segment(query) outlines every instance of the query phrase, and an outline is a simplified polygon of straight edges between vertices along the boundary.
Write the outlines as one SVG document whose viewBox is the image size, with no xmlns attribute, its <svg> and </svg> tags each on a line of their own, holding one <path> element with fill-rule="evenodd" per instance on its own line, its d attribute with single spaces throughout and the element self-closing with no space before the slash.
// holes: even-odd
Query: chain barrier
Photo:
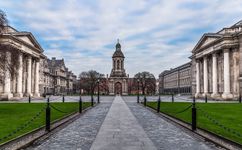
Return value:
<svg viewBox="0 0 242 150">
<path fill-rule="evenodd" d="M 68 112 L 63 111 L 56 107 L 51 104 L 50 103 L 50 107 L 59 112 L 64 113 L 70 113 Z"/>
<path fill-rule="evenodd" d="M 0 142 L 7 139 L 11 137 L 17 133 L 21 131 L 27 127 L 35 120 L 45 111 L 46 107 L 47 106 L 44 107 L 35 115 L 29 120 L 24 124 L 22 124 L 22 125 L 18 127 L 13 131 L 7 135 L 1 138 L 0 137 Z"/>
<path fill-rule="evenodd" d="M 184 112 L 191 108 L 193 105 L 191 103 L 191 105 L 182 110 L 177 112 L 172 112 L 175 114 L 179 114 Z"/>
<path fill-rule="evenodd" d="M 210 121 L 216 125 L 220 127 L 226 131 L 233 134 L 234 135 L 235 135 L 240 138 L 242 138 L 242 134 L 233 129 L 230 128 L 225 126 L 218 121 L 213 118 L 205 111 L 199 107 L 197 107 L 198 111 L 199 109 L 201 113 L 202 111 L 203 116 L 205 117 Z"/>
</svg>

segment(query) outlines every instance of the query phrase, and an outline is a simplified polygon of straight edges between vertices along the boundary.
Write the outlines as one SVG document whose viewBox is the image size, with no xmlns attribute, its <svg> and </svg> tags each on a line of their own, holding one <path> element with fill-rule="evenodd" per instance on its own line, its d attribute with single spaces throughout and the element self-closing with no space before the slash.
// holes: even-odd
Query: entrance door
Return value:
<svg viewBox="0 0 242 150">
<path fill-rule="evenodd" d="M 115 83 L 115 94 L 118 95 L 122 95 L 122 84 L 120 82 L 116 82 L 118 83 Z"/>
</svg>

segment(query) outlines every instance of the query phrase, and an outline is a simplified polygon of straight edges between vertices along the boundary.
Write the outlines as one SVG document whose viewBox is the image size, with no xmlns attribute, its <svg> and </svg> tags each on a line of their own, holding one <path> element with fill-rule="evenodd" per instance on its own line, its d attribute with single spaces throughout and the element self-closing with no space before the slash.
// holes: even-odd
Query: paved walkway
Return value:
<svg viewBox="0 0 242 150">
<path fill-rule="evenodd" d="M 180 150 L 202 150 L 219 149 L 213 144 L 202 140 L 197 137 L 192 136 L 180 128 L 174 125 L 160 117 L 155 113 L 154 113 L 140 105 L 135 102 L 130 101 L 130 97 L 124 97 L 126 103 L 130 109 L 131 111 L 137 119 L 139 124 L 141 125 L 149 137 L 158 149 L 163 150 L 175 150 L 173 149 Z"/>
<path fill-rule="evenodd" d="M 103 102 L 98 105 L 94 108 L 89 110 L 85 113 L 78 119 L 63 129 L 51 136 L 46 140 L 44 141 L 40 141 L 40 143 L 36 143 L 27 149 L 50 150 L 89 150 L 105 118 L 112 103 L 112 101 L 114 97 L 111 97 L 107 98 L 107 102 Z"/>
<path fill-rule="evenodd" d="M 138 104 L 129 97 L 124 97 L 124 99 L 118 95 L 113 101 L 113 97 L 106 97 L 105 102 L 103 101 L 94 108 L 88 111 L 75 121 L 63 129 L 51 136 L 47 139 L 38 143 L 37 143 L 26 149 L 50 150 L 90 150 L 150 150 L 156 149 L 167 150 L 179 149 L 194 150 L 192 149 L 200 150 L 219 149 L 212 144 L 193 136 L 176 126 L 165 120 L 149 110 Z"/>
<path fill-rule="evenodd" d="M 152 150 L 156 149 L 152 142 L 148 137 L 143 129 L 139 124 L 134 116 L 128 107 L 120 96 L 116 96 L 110 109 L 106 117 L 96 138 L 91 148 L 91 150 Z"/>
</svg>

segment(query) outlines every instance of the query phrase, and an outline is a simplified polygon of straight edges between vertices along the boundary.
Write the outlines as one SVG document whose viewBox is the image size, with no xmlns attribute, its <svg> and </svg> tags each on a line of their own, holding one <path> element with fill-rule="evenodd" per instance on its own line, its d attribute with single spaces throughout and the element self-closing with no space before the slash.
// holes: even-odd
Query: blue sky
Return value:
<svg viewBox="0 0 242 150">
<path fill-rule="evenodd" d="M 152 72 L 157 78 L 159 73 L 167 69 L 173 68 L 189 61 L 188 57 L 191 55 L 191 51 L 203 34 L 207 32 L 216 32 L 224 27 L 228 27 L 242 19 L 242 0 L 200 0 L 133 0 L 43 0 L 8 0 L 0 2 L 0 7 L 7 15 L 10 25 L 20 31 L 28 31 L 33 33 L 44 49 L 44 54 L 50 57 L 65 58 L 66 66 L 76 74 L 90 69 L 94 69 L 105 74 L 110 74 L 112 65 L 111 57 L 115 49 L 117 38 L 119 38 L 121 43 L 123 52 L 125 56 L 125 65 L 126 71 L 131 77 L 136 73 L 142 71 L 147 71 Z"/>
</svg>

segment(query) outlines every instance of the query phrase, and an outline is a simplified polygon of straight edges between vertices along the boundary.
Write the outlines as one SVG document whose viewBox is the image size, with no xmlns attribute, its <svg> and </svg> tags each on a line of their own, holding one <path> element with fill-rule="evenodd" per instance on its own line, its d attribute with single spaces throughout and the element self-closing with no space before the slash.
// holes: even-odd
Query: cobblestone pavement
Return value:
<svg viewBox="0 0 242 150">
<path fill-rule="evenodd" d="M 108 97 L 107 99 L 106 97 L 106 102 L 103 102 L 98 105 L 94 108 L 89 110 L 81 116 L 81 117 L 58 132 L 54 134 L 47 139 L 28 148 L 26 149 L 30 150 L 34 149 L 43 150 L 78 150 L 76 149 L 83 150 L 89 150 L 101 126 L 110 107 L 114 97 Z"/>
<path fill-rule="evenodd" d="M 190 135 L 186 132 L 170 123 L 160 117 L 156 114 L 136 103 L 135 104 L 135 100 L 130 100 L 133 98 L 128 97 L 124 97 L 126 103 L 130 109 L 131 111 L 137 119 L 139 124 L 141 125 L 149 137 L 158 149 L 163 150 L 175 150 L 173 149 L 180 150 L 178 149 L 185 150 L 201 150 L 218 149 L 216 146 L 211 143 L 206 142 L 201 139 L 198 138 Z"/>
<path fill-rule="evenodd" d="M 155 150 L 156 148 L 152 142 L 148 137 L 143 129 L 139 124 L 134 116 L 131 112 L 128 107 L 120 96 L 116 96 L 110 109 L 105 119 L 95 140 L 91 148 L 91 150 Z"/>
</svg>

